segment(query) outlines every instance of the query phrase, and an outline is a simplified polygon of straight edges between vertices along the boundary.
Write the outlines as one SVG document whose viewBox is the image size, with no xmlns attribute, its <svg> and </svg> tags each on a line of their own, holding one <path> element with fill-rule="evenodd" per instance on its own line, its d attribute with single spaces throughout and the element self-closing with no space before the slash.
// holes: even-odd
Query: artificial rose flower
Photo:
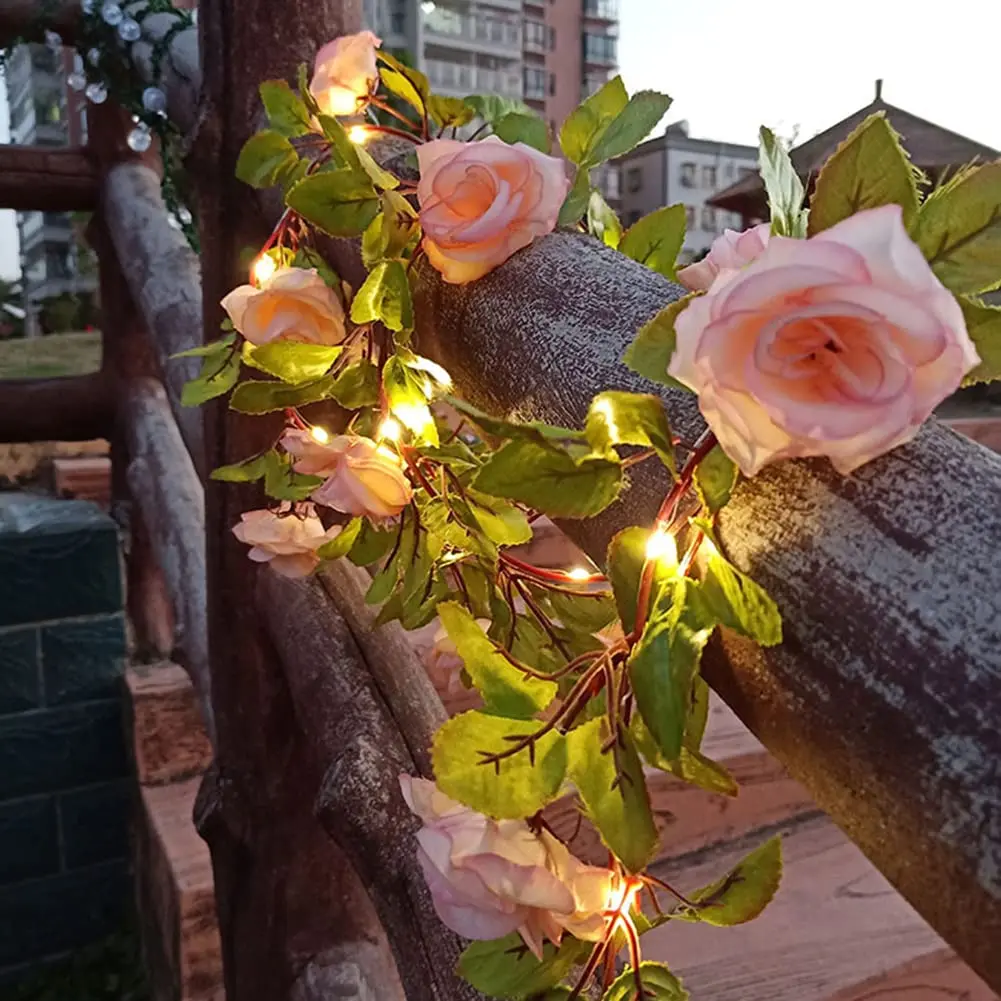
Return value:
<svg viewBox="0 0 1001 1001">
<path fill-rule="evenodd" d="M 482 277 L 537 238 L 553 230 L 570 184 L 561 161 L 521 143 L 510 145 L 493 136 L 473 143 L 439 139 L 416 147 L 421 174 L 417 192 L 424 235 L 424 248 L 432 264 L 449 283 L 464 284 Z"/>
<path fill-rule="evenodd" d="M 425 653 L 422 659 L 424 666 L 431 681 L 439 692 L 450 695 L 459 693 L 464 690 L 461 679 L 464 662 L 444 627 L 440 627 L 435 635 L 433 645 Z M 476 619 L 477 624 L 485 631 L 490 627 L 490 621 L 486 619 Z"/>
<path fill-rule="evenodd" d="M 327 475 L 327 480 L 311 494 L 314 501 L 347 514 L 380 519 L 397 515 L 411 501 L 412 489 L 401 467 L 399 458 L 388 449 L 367 438 L 350 435 L 337 436 L 324 445 L 314 442 L 312 446 L 302 446 L 298 453 L 294 450 L 299 447 L 286 433 L 282 444 L 294 456 L 293 465 L 297 472 L 316 470 L 318 475 Z"/>
<path fill-rule="evenodd" d="M 741 232 L 728 229 L 712 243 L 709 253 L 700 261 L 677 271 L 677 280 L 691 291 L 703 291 L 708 289 L 722 270 L 737 270 L 752 262 L 763 252 L 770 239 L 770 223 L 763 223 Z"/>
<path fill-rule="evenodd" d="M 310 89 L 322 112 L 332 116 L 348 116 L 356 114 L 371 91 L 378 76 L 375 49 L 381 46 L 381 40 L 369 30 L 355 34 L 338 37 L 325 45 L 317 52 Z"/>
<path fill-rule="evenodd" d="M 343 460 L 345 448 L 340 436 L 324 441 L 319 440 L 309 431 L 296 428 L 286 428 L 280 440 L 280 445 L 292 458 L 294 471 L 302 474 L 327 478 L 336 473 L 339 465 Z"/>
<path fill-rule="evenodd" d="M 336 294 L 313 269 L 287 267 L 279 269 L 259 286 L 243 285 L 230 292 L 221 302 L 237 331 L 253 344 L 260 345 L 277 340 L 294 341 L 333 345 L 343 340 L 345 332 L 344 311 L 340 300 Z"/>
<path fill-rule="evenodd" d="M 418 833 L 418 856 L 438 915 L 447 926 L 466 938 L 488 940 L 518 931 L 530 949 L 541 959 L 545 937 L 558 944 L 565 930 L 585 939 L 599 940 L 604 932 L 604 915 L 614 875 L 610 870 L 584 865 L 547 831 L 537 834 L 522 820 L 493 820 L 458 803 L 441 793 L 433 782 L 400 775 L 401 790 L 409 808 L 425 825 Z"/>
<path fill-rule="evenodd" d="M 308 575 L 320 563 L 315 551 L 340 533 L 342 527 L 336 526 L 326 530 L 313 510 L 309 508 L 303 511 L 280 515 L 268 509 L 253 510 L 242 514 L 241 521 L 231 529 L 238 540 L 251 546 L 249 558 L 257 562 L 269 562 L 276 571 L 286 577 L 300 577 Z"/>
<path fill-rule="evenodd" d="M 964 375 L 980 362 L 956 300 L 938 280 L 904 228 L 900 206 L 889 205 L 859 213 L 807 240 L 772 237 L 766 249 L 743 270 L 722 270 L 706 294 L 695 298 L 676 320 L 677 345 L 668 372 L 698 393 L 700 409 L 727 453 L 749 477 L 777 458 L 826 455 L 843 475 L 912 438 L 937 404 L 957 389 Z"/>
</svg>

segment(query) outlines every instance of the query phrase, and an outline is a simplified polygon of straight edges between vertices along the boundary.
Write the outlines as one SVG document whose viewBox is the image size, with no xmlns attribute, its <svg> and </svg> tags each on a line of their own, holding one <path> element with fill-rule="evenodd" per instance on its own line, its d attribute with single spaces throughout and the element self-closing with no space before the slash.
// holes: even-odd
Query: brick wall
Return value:
<svg viewBox="0 0 1001 1001">
<path fill-rule="evenodd" d="M 129 791 L 123 724 L 121 678 L 126 650 L 118 540 L 115 523 L 90 503 L 0 493 L 0 983 L 9 982 L 42 961 L 96 940 L 119 927 L 131 892 L 127 871 Z"/>
</svg>

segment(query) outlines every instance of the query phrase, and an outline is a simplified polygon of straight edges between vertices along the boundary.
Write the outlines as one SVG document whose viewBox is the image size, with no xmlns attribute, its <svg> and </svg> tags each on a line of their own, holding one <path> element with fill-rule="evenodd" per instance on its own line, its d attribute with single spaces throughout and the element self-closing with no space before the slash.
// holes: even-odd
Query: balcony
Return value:
<svg viewBox="0 0 1001 1001">
<path fill-rule="evenodd" d="M 614 67 L 617 63 L 617 38 L 610 34 L 598 34 L 584 33 L 583 38 L 583 60 L 586 66 L 601 66 Z"/>
<path fill-rule="evenodd" d="M 479 15 L 465 15 L 444 9 L 437 9 L 426 16 L 424 27 L 426 40 L 433 44 L 516 59 L 520 56 L 522 41 L 520 21 Z"/>
<path fill-rule="evenodd" d="M 443 94 L 451 96 L 464 96 L 475 93 L 488 93 L 513 98 L 520 98 L 522 94 L 521 74 L 518 70 L 502 71 L 438 60 L 428 59 L 426 65 L 427 76 L 432 85 Z"/>
<path fill-rule="evenodd" d="M 610 21 L 618 21 L 619 15 L 618 4 L 618 0 L 584 0 L 584 17 Z"/>
<path fill-rule="evenodd" d="M 547 26 L 541 22 L 533 20 L 526 20 L 524 34 L 523 51 L 527 53 L 544 54 L 549 50 Z"/>
</svg>

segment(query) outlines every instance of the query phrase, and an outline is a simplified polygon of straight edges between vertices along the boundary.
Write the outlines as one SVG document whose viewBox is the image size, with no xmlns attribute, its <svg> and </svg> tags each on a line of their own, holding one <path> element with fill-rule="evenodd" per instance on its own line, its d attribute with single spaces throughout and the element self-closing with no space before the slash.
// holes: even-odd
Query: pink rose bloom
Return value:
<svg viewBox="0 0 1001 1001">
<path fill-rule="evenodd" d="M 345 332 L 344 310 L 337 295 L 314 270 L 288 267 L 279 269 L 259 287 L 245 284 L 233 290 L 221 302 L 237 331 L 253 344 L 260 345 L 278 340 L 295 341 L 334 345 L 343 340 Z"/>
<path fill-rule="evenodd" d="M 510 146 L 494 136 L 472 143 L 440 139 L 416 147 L 421 174 L 418 189 L 420 219 L 424 232 L 424 248 L 432 264 L 448 283 L 464 284 L 482 277 L 535 239 L 553 230 L 570 184 L 561 161 L 519 142 Z"/>
<path fill-rule="evenodd" d="M 340 533 L 342 527 L 334 526 L 326 531 L 313 509 L 281 515 L 266 509 L 254 510 L 241 514 L 241 521 L 231 529 L 238 540 L 252 547 L 248 554 L 251 560 L 258 562 L 269 562 L 276 571 L 284 576 L 294 578 L 308 575 L 320 563 L 315 551 Z"/>
<path fill-rule="evenodd" d="M 693 291 L 703 291 L 708 289 L 721 271 L 738 270 L 757 258 L 768 244 L 770 236 L 770 223 L 763 223 L 741 232 L 728 229 L 714 241 L 705 259 L 679 270 L 676 277 L 682 285 Z"/>
<path fill-rule="evenodd" d="M 439 692 L 450 695 L 459 693 L 464 690 L 461 679 L 461 673 L 464 667 L 464 661 L 459 655 L 456 647 L 443 626 L 435 634 L 433 646 L 426 651 L 422 659 L 424 666 L 431 681 Z M 485 633 L 490 627 L 490 621 L 486 619 L 476 619 L 477 623 Z"/>
<path fill-rule="evenodd" d="M 381 40 L 369 30 L 355 34 L 338 37 L 325 45 L 317 52 L 310 89 L 322 112 L 334 116 L 349 116 L 358 113 L 371 91 L 378 77 L 375 49 L 381 46 Z"/>
<path fill-rule="evenodd" d="M 955 298 L 944 288 L 904 229 L 900 206 L 889 205 L 859 213 L 807 240 L 772 237 L 766 249 L 742 271 L 722 270 L 706 294 L 694 299 L 676 319 L 677 346 L 667 371 L 698 394 L 700 409 L 727 454 L 751 477 L 769 462 L 788 457 L 827 456 L 843 475 L 912 438 L 936 405 L 959 387 L 961 380 L 980 361 Z"/>
<path fill-rule="evenodd" d="M 604 930 L 604 914 L 615 875 L 610 870 L 587 866 L 569 854 L 565 847 L 547 832 L 534 833 L 523 820 L 493 820 L 458 803 L 441 793 L 433 782 L 401 774 L 401 790 L 409 808 L 425 824 L 418 833 L 418 856 L 437 912 L 444 924 L 465 938 L 483 940 L 497 939 L 517 930 L 533 953 L 541 959 L 545 938 L 558 944 L 565 930 L 586 940 L 600 940 Z"/>
<path fill-rule="evenodd" d="M 308 444 L 287 431 L 282 440 L 283 446 L 294 456 L 293 465 L 297 472 L 328 476 L 326 481 L 311 494 L 315 502 L 347 514 L 382 519 L 398 515 L 411 500 L 412 488 L 401 467 L 399 458 L 387 448 L 378 446 L 372 439 L 350 435 L 337 436 L 324 445 L 311 440 Z"/>
</svg>

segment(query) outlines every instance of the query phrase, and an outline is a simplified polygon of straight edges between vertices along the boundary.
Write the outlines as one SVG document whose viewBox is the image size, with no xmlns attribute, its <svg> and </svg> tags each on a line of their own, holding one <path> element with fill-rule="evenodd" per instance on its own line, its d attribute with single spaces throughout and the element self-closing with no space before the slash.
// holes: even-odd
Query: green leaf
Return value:
<svg viewBox="0 0 1001 1001">
<path fill-rule="evenodd" d="M 493 123 L 494 134 L 508 144 L 521 143 L 548 154 L 551 148 L 551 139 L 545 121 L 535 113 L 510 112 Z"/>
<path fill-rule="evenodd" d="M 316 380 L 325 375 L 333 363 L 343 351 L 343 347 L 292 341 L 273 341 L 259 346 L 247 345 L 248 353 L 254 366 L 290 384 L 299 384 Z"/>
<path fill-rule="evenodd" d="M 678 204 L 657 209 L 637 221 L 625 232 L 618 246 L 620 252 L 672 280 L 676 278 L 676 262 L 684 242 L 686 223 L 685 205 Z"/>
<path fill-rule="evenodd" d="M 379 321 L 393 331 L 410 330 L 413 326 L 413 311 L 410 288 L 405 267 L 399 260 L 386 260 L 376 264 L 355 296 L 351 309 L 351 320 L 357 324 Z"/>
<path fill-rule="evenodd" d="M 299 95 L 283 80 L 272 80 L 261 83 L 259 90 L 271 128 L 286 138 L 296 138 L 312 131 L 311 114 Z"/>
<path fill-rule="evenodd" d="M 196 406 L 227 393 L 237 383 L 240 367 L 240 357 L 238 351 L 230 351 L 227 357 L 222 360 L 217 352 L 205 357 L 199 375 L 185 384 L 182 390 L 181 402 L 183 406 Z"/>
<path fill-rule="evenodd" d="M 235 411 L 248 414 L 261 414 L 290 407 L 300 406 L 327 398 L 334 383 L 333 379 L 326 377 L 315 382 L 295 386 L 291 386 L 283 382 L 253 381 L 244 382 L 237 386 L 230 401 L 230 408 Z"/>
<path fill-rule="evenodd" d="M 588 155 L 588 162 L 594 165 L 619 157 L 629 152 L 647 137 L 664 116 L 672 102 L 670 96 L 654 91 L 640 91 L 632 96 L 625 107 L 608 125 L 597 138 Z"/>
<path fill-rule="evenodd" d="M 784 146 L 769 129 L 761 126 L 760 133 L 759 161 L 761 176 L 765 186 L 771 211 L 771 230 L 774 234 L 792 237 L 805 237 L 807 232 L 807 211 L 803 209 L 804 195 L 803 185 Z"/>
<path fill-rule="evenodd" d="M 377 528 L 365 519 L 361 519 L 362 522 L 358 537 L 348 554 L 350 561 L 359 566 L 368 566 L 383 558 L 391 549 L 396 539 L 398 532 L 397 527 L 387 528 Z"/>
<path fill-rule="evenodd" d="M 465 103 L 473 109 L 476 115 L 488 124 L 492 126 L 507 115 L 513 113 L 532 114 L 531 108 L 519 100 L 512 99 L 493 94 L 468 95 L 465 99 Z"/>
<path fill-rule="evenodd" d="M 446 402 L 481 428 L 486 433 L 501 438 L 527 438 L 538 442 L 546 439 L 557 440 L 583 440 L 585 436 L 581 431 L 535 422 L 518 423 L 497 418 L 487 414 L 458 397 L 445 396 Z"/>
<path fill-rule="evenodd" d="M 622 358 L 627 366 L 639 375 L 666 386 L 688 390 L 684 385 L 668 375 L 668 367 L 676 347 L 675 320 L 699 293 L 692 293 L 671 303 L 643 326 Z"/>
<path fill-rule="evenodd" d="M 585 432 L 592 447 L 597 451 L 604 451 L 618 443 L 653 448 L 664 465 L 676 476 L 674 449 L 670 427 L 662 401 L 657 396 L 619 391 L 606 391 L 593 398 L 586 421 Z"/>
<path fill-rule="evenodd" d="M 964 386 L 980 382 L 989 382 L 1001 378 L 1001 307 L 988 305 L 978 300 L 959 296 L 958 300 L 962 310 L 968 333 L 976 348 L 981 361 L 963 380 Z"/>
<path fill-rule="evenodd" d="M 699 498 L 711 514 L 715 514 L 729 502 L 732 490 L 737 480 L 738 468 L 717 444 L 698 465 L 694 475 L 694 482 Z"/>
<path fill-rule="evenodd" d="M 459 127 L 472 121 L 476 114 L 476 110 L 460 97 L 448 97 L 437 94 L 431 94 L 428 98 L 428 112 L 433 121 L 442 128 L 454 126 Z"/>
<path fill-rule="evenodd" d="M 497 546 L 513 546 L 523 544 L 531 540 L 533 533 L 526 514 L 519 508 L 499 498 L 479 493 L 470 489 L 466 494 L 466 500 L 473 517 L 484 534 Z"/>
<path fill-rule="evenodd" d="M 829 228 L 860 211 L 890 204 L 902 205 L 905 226 L 911 227 L 918 212 L 919 200 L 915 171 L 897 135 L 882 111 L 868 117 L 837 149 L 825 163 L 818 176 L 810 205 L 809 232 L 811 236 Z"/>
<path fill-rule="evenodd" d="M 296 473 L 293 468 L 291 457 L 280 453 L 272 449 L 266 456 L 265 481 L 265 493 L 278 500 L 301 501 L 306 500 L 315 489 L 323 483 L 323 478 Z"/>
<path fill-rule="evenodd" d="M 520 719 L 530 719 L 550 704 L 557 693 L 557 684 L 527 676 L 515 667 L 494 644 L 464 607 L 454 602 L 446 602 L 438 606 L 438 614 L 474 685 L 484 697 L 485 711 L 502 716 Z"/>
<path fill-rule="evenodd" d="M 472 485 L 480 491 L 520 502 L 551 516 L 574 518 L 588 517 L 604 509 L 616 499 L 622 484 L 621 466 L 618 461 L 592 456 L 576 459 L 563 450 L 544 443 L 522 439 L 510 441 L 491 456 L 478 472 Z"/>
<path fill-rule="evenodd" d="M 573 226 L 580 222 L 588 208 L 592 187 L 591 189 L 590 169 L 581 166 L 577 172 L 574 183 L 567 195 L 561 208 L 558 218 L 558 226 Z"/>
<path fill-rule="evenodd" d="M 361 235 L 381 208 L 378 195 L 368 176 L 345 169 L 319 172 L 303 178 L 288 191 L 286 198 L 287 205 L 308 221 L 330 235 L 341 237 L 352 237 Z"/>
<path fill-rule="evenodd" d="M 339 290 L 341 285 L 339 277 L 324 258 L 315 250 L 307 246 L 300 246 L 291 262 L 294 267 L 315 270 L 321 279 L 330 287 Z"/>
<path fill-rule="evenodd" d="M 358 539 L 364 523 L 364 518 L 356 517 L 343 526 L 337 536 L 317 549 L 317 556 L 324 560 L 334 560 L 346 556 L 352 550 Z"/>
<path fill-rule="evenodd" d="M 720 553 L 712 539 L 707 537 L 707 543 L 711 548 L 702 585 L 703 595 L 708 605 L 720 623 L 764 646 L 778 645 L 782 640 L 781 616 L 774 602 L 763 588 L 728 562 Z"/>
<path fill-rule="evenodd" d="M 521 819 L 533 815 L 558 796 L 566 774 L 567 762 L 567 739 L 560 733 L 551 731 L 535 741 L 533 755 L 526 749 L 499 761 L 497 767 L 486 760 L 485 755 L 508 751 L 516 744 L 508 738 L 520 738 L 536 733 L 543 725 L 535 721 L 517 721 L 470 710 L 448 720 L 435 734 L 432 750 L 434 773 L 437 784 L 444 793 L 477 811 L 498 819 Z"/>
<path fill-rule="evenodd" d="M 474 941 L 464 951 L 458 961 L 458 973 L 478 991 L 491 997 L 518 1000 L 533 998 L 557 984 L 568 975 L 573 966 L 584 960 L 592 945 L 569 936 L 565 937 L 559 949 L 548 943 L 544 946 L 544 957 L 541 962 L 533 956 L 516 932 L 503 938 L 487 941 Z"/>
<path fill-rule="evenodd" d="M 639 976 L 643 991 L 641 998 L 637 984 L 636 973 L 632 968 L 628 968 L 616 978 L 603 996 L 602 1001 L 688 1001 L 689 995 L 678 978 L 672 974 L 664 964 L 652 961 L 643 961 L 639 967 Z"/>
<path fill-rule="evenodd" d="M 682 907 L 673 912 L 672 917 L 690 921 L 699 921 L 721 927 L 727 927 L 747 922 L 760 914 L 775 895 L 781 879 L 782 869 L 782 850 L 780 837 L 774 837 L 747 856 L 726 876 L 710 885 L 687 895 L 697 906 L 693 909 Z"/>
<path fill-rule="evenodd" d="M 415 83 L 401 72 L 391 69 L 383 68 L 380 72 L 383 85 L 390 93 L 399 98 L 414 108 L 417 112 L 423 116 L 425 109 L 424 99 Z"/>
<path fill-rule="evenodd" d="M 236 175 L 238 179 L 256 188 L 267 188 L 283 182 L 295 168 L 299 160 L 298 154 L 287 138 L 273 130 L 264 130 L 250 137 L 244 145 L 238 158 L 236 169 Z"/>
<path fill-rule="evenodd" d="M 912 235 L 937 277 L 956 295 L 981 293 L 1001 286 L 1001 160 L 961 171 L 948 183 L 932 192 L 921 207 Z"/>
<path fill-rule="evenodd" d="M 621 77 L 617 75 L 577 107 L 564 122 L 560 134 L 560 145 L 567 158 L 573 163 L 593 165 L 592 151 L 601 137 L 615 119 L 628 106 L 629 98 Z"/>
<path fill-rule="evenodd" d="M 605 200 L 600 191 L 595 190 L 590 193 L 587 212 L 588 230 L 590 234 L 614 249 L 618 247 L 622 234 L 622 228 L 618 217 Z"/>
<path fill-rule="evenodd" d="M 204 357 L 221 356 L 234 342 L 236 337 L 235 333 L 229 333 L 218 339 L 171 355 L 170 360 L 187 357 Z"/>
<path fill-rule="evenodd" d="M 382 210 L 373 220 L 365 231 L 362 241 L 362 258 L 366 269 L 371 270 L 379 260 L 403 257 L 419 235 L 417 214 L 404 197 L 393 191 L 385 191 L 382 196 Z"/>
<path fill-rule="evenodd" d="M 386 363 L 383 369 L 382 385 L 393 416 L 422 440 L 435 447 L 439 444 L 438 433 L 428 405 L 430 397 L 430 380 L 407 362 L 407 358 L 417 357 L 400 349 Z"/>
<path fill-rule="evenodd" d="M 588 815 L 597 829 L 603 842 L 630 872 L 641 871 L 655 855 L 659 842 L 641 762 L 629 732 L 624 729 L 610 749 L 603 751 L 609 737 L 607 720 L 603 717 L 585 722 L 566 736 L 569 777 L 576 787 Z"/>
<path fill-rule="evenodd" d="M 638 592 L 650 530 L 636 526 L 631 526 L 617 533 L 610 542 L 606 558 L 606 566 L 621 620 L 627 630 L 631 629 L 636 619 Z"/>
<path fill-rule="evenodd" d="M 268 452 L 253 456 L 238 463 L 218 467 L 211 472 L 210 476 L 212 480 L 227 482 L 254 482 L 264 477 L 268 466 Z"/>
<path fill-rule="evenodd" d="M 571 629 L 590 633 L 594 633 L 604 628 L 617 618 L 617 607 L 611 594 L 604 592 L 592 592 L 584 596 L 557 591 L 550 591 L 549 601 L 553 611 L 563 625 Z"/>
<path fill-rule="evenodd" d="M 426 100 L 430 94 L 430 87 L 428 79 L 422 72 L 406 64 L 383 48 L 376 51 L 377 60 L 402 75 L 409 80 L 420 95 Z"/>
<path fill-rule="evenodd" d="M 336 400 L 344 409 L 355 410 L 378 404 L 379 386 L 378 368 L 368 360 L 362 360 L 343 370 L 329 385 L 326 391 L 327 395 Z"/>
</svg>

